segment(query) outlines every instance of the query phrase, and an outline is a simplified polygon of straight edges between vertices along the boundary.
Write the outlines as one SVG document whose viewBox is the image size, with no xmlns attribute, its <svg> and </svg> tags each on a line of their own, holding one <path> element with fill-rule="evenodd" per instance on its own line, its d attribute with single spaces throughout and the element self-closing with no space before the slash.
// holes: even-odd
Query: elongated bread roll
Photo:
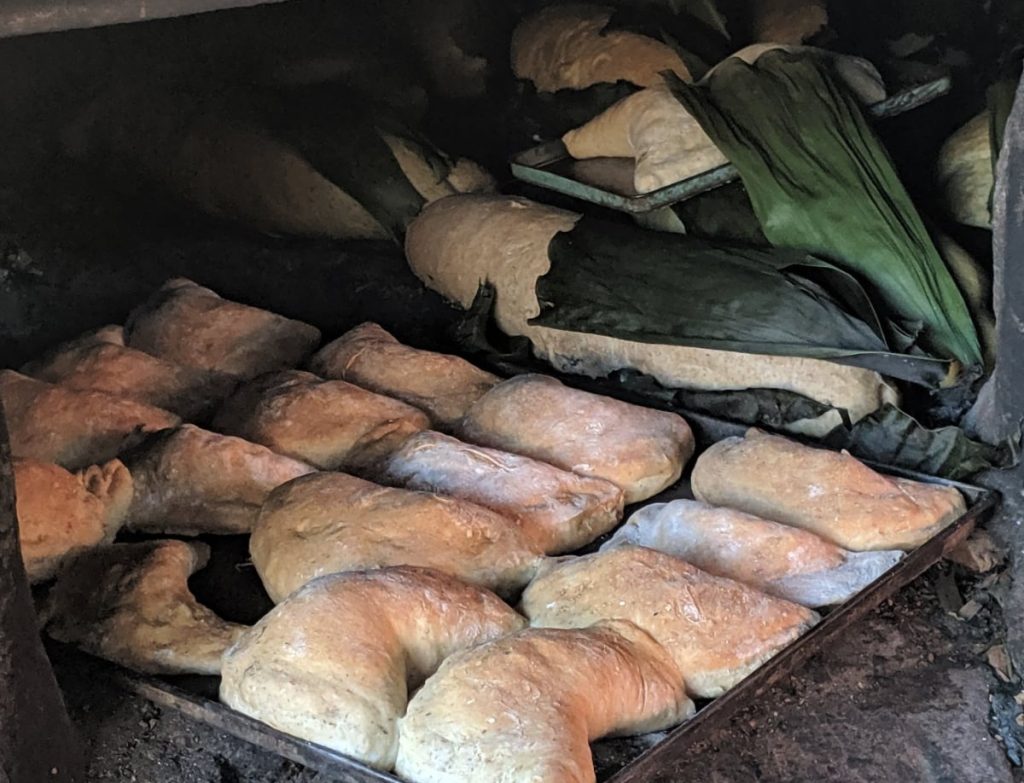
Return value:
<svg viewBox="0 0 1024 783">
<path fill-rule="evenodd" d="M 513 521 L 472 503 L 421 492 L 387 488 L 343 473 L 319 473 L 294 480 L 274 490 L 263 505 L 249 543 L 252 560 L 270 597 L 277 603 L 314 578 L 327 574 L 400 565 L 431 567 L 508 596 L 531 579 L 542 558 Z"/>
<path fill-rule="evenodd" d="M 14 459 L 14 470 L 17 514 L 21 552 L 30 583 L 41 582 L 54 576 L 62 564 L 85 551 L 112 541 L 127 515 L 133 492 L 132 476 L 120 461 L 113 460 L 103 465 L 95 465 L 73 474 L 54 464 L 28 459 Z"/>
<path fill-rule="evenodd" d="M 436 492 L 480 504 L 516 521 L 529 541 L 545 554 L 557 554 L 577 549 L 589 543 L 615 526 L 622 517 L 623 493 L 616 485 L 608 481 L 578 475 L 539 461 L 507 452 L 467 444 L 436 432 L 426 431 L 413 436 L 388 459 L 384 473 L 386 481 L 410 489 Z"/>
<path fill-rule="evenodd" d="M 181 366 L 124 345 L 120 327 L 105 327 L 60 346 L 42 359 L 28 363 L 20 370 L 26 375 L 73 389 L 100 391 L 128 398 L 167 410 L 187 420 L 202 419 L 210 415 L 236 385 L 237 380 L 229 375 L 206 369 Z"/>
<path fill-rule="evenodd" d="M 946 213 L 959 223 L 990 230 L 992 219 L 989 202 L 994 180 L 991 143 L 989 129 L 991 119 L 989 111 L 983 111 L 969 120 L 947 139 L 940 150 L 936 165 L 936 176 Z"/>
<path fill-rule="evenodd" d="M 129 346 L 182 365 L 221 372 L 249 379 L 266 372 L 295 367 L 305 360 L 320 342 L 320 332 L 312 326 L 257 308 L 224 299 L 212 291 L 184 278 L 177 278 L 168 281 L 145 302 L 131 313 L 125 327 L 125 339 Z"/>
<path fill-rule="evenodd" d="M 131 507 L 129 526 L 133 530 L 184 535 L 213 534 L 245 534 L 251 531 L 263 502 L 274 488 L 295 478 L 316 471 L 311 465 L 276 453 L 265 447 L 239 438 L 212 433 L 189 424 L 159 433 L 137 449 L 124 456 L 135 481 L 135 492 Z"/>
<path fill-rule="evenodd" d="M 365 469 L 392 452 L 411 435 L 428 427 L 430 422 L 424 413 L 404 403 L 338 380 L 323 380 L 310 373 L 301 371 L 287 371 L 264 375 L 244 385 L 227 401 L 214 419 L 213 429 L 264 445 L 278 453 L 302 460 L 322 469 Z"/>
<path fill-rule="evenodd" d="M 126 398 L 103 392 L 71 389 L 33 379 L 11 370 L 1 370 L 0 375 L 0 393 L 7 419 L 13 456 L 57 463 L 70 471 L 113 459 L 123 450 L 139 442 L 145 433 L 176 426 L 181 420 L 170 412 Z"/>
<path fill-rule="evenodd" d="M 401 720 L 396 772 L 418 783 L 464 783 L 471 780 L 492 783 L 595 783 L 595 773 L 588 743 L 601 737 L 640 734 L 667 728 L 692 715 L 695 706 L 685 695 L 683 677 L 663 647 L 630 622 L 610 621 L 579 630 L 528 629 L 450 656 L 410 702 L 407 714 Z"/>
<path fill-rule="evenodd" d="M 363 323 L 321 349 L 310 361 L 310 370 L 324 378 L 344 380 L 375 392 L 396 398 L 425 411 L 438 428 L 450 430 L 472 404 L 501 379 L 456 356 L 416 349 L 403 344 L 377 324 Z"/>
<path fill-rule="evenodd" d="M 471 407 L 460 426 L 460 434 L 472 442 L 526 455 L 583 475 L 608 480 L 623 490 L 626 504 L 651 497 L 677 481 L 694 450 L 693 434 L 682 417 L 570 388 L 547 376 L 530 374 L 514 377 L 496 386 Z"/>
<path fill-rule="evenodd" d="M 912 549 L 928 540 L 966 510 L 964 499 L 956 489 L 887 476 L 876 472 L 845 452 L 836 452 L 807 446 L 751 428 L 744 438 L 732 437 L 719 441 L 702 454 L 695 465 L 691 479 L 694 495 L 704 502 L 727 506 L 813 532 L 841 546 L 854 551 Z"/>
<path fill-rule="evenodd" d="M 59 641 L 75 644 L 93 654 L 144 673 L 163 674 L 220 674 L 222 653 L 240 637 L 246 626 L 225 622 L 208 608 L 198 603 L 188 588 L 188 578 L 208 562 L 209 546 L 199 542 L 165 540 L 128 544 L 113 544 L 82 555 L 62 571 L 45 607 L 48 634 Z"/>
<path fill-rule="evenodd" d="M 522 595 L 522 609 L 534 627 L 580 628 L 607 619 L 629 620 L 650 633 L 671 654 L 685 678 L 690 695 L 709 698 L 720 696 L 818 621 L 818 615 L 811 610 L 768 595 L 731 580 L 713 576 L 675 557 L 643 547 L 626 546 L 545 565 Z"/>
<path fill-rule="evenodd" d="M 622 80 L 642 87 L 662 82 L 661 72 L 669 70 L 687 82 L 691 80 L 689 70 L 677 52 L 667 44 L 647 36 L 624 30 L 605 30 L 614 11 L 611 7 L 581 3 L 564 3 L 543 8 L 528 16 L 516 27 L 511 44 L 511 59 L 513 71 L 518 78 L 530 80 L 539 92 L 552 92 L 562 89 L 582 89 L 598 83 L 612 83 Z"/>
<path fill-rule="evenodd" d="M 280 604 L 241 637 L 224 655 L 220 699 L 227 705 L 283 731 L 333 749 L 385 771 L 393 767 L 398 746 L 398 720 L 405 711 L 410 694 L 451 654 L 521 629 L 526 621 L 493 594 L 434 570 L 399 566 L 370 572 L 335 574 L 314 580 Z"/>
<path fill-rule="evenodd" d="M 634 342 L 598 335 L 577 333 L 531 325 L 527 322 L 541 313 L 535 292 L 537 278 L 550 271 L 548 247 L 555 234 L 572 229 L 579 215 L 524 199 L 502 196 L 459 196 L 442 200 L 428 207 L 410 227 L 406 239 L 406 252 L 411 268 L 426 285 L 464 308 L 470 307 L 482 283 L 492 284 L 498 292 L 494 314 L 500 329 L 508 335 L 528 337 L 536 353 L 561 371 L 599 378 L 620 369 L 633 369 L 651 376 L 666 387 L 707 390 L 767 388 L 791 391 L 848 411 L 853 422 L 897 399 L 894 391 L 873 371 L 815 359 L 758 355 Z M 843 421 L 836 411 L 792 424 L 791 430 L 822 436 Z"/>
<path fill-rule="evenodd" d="M 676 556 L 709 573 L 738 581 L 772 595 L 809 607 L 826 606 L 843 602 L 875 580 L 900 560 L 903 553 L 899 551 L 849 552 L 807 531 L 773 522 L 729 508 L 711 506 L 697 501 L 681 499 L 664 504 L 650 504 L 639 510 L 602 546 L 601 551 L 624 546 L 642 546 Z"/>
</svg>

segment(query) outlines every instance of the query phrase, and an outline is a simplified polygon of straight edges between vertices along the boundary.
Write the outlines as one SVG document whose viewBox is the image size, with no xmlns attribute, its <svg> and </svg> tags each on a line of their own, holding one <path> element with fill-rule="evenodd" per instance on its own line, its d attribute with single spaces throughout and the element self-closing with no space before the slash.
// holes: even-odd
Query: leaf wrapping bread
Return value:
<svg viewBox="0 0 1024 783">
<path fill-rule="evenodd" d="M 398 721 L 406 708 L 409 695 L 452 654 L 522 628 L 526 621 L 493 594 L 431 569 L 396 567 L 376 571 L 335 574 L 314 580 L 268 613 L 225 653 L 219 698 L 230 707 L 295 736 L 338 751 L 380 769 L 391 770 L 398 748 Z"/>
<path fill-rule="evenodd" d="M 810 531 L 852 551 L 914 549 L 944 528 L 967 509 L 963 497 L 956 489 L 879 474 L 845 452 L 835 452 L 807 446 L 751 428 L 744 438 L 729 437 L 708 448 L 695 463 L 691 481 L 694 496 L 703 502 L 730 507 Z"/>
<path fill-rule="evenodd" d="M 528 629 L 456 654 L 447 659 L 410 702 L 407 714 L 401 720 L 396 771 L 404 778 L 422 783 L 462 783 L 473 780 L 501 783 L 540 781 L 547 783 L 595 783 L 595 773 L 588 743 L 601 737 L 640 734 L 667 728 L 692 715 L 695 706 L 685 695 L 682 676 L 664 649 L 640 629 L 628 622 L 610 621 L 579 630 Z"/>
</svg>

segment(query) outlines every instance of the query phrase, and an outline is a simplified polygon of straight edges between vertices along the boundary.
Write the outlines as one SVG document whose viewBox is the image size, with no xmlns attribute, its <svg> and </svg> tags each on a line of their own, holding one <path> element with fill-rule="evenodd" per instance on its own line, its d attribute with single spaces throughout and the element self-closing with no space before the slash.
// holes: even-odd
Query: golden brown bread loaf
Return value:
<svg viewBox="0 0 1024 783">
<path fill-rule="evenodd" d="M 692 473 L 693 495 L 705 502 L 730 507 L 810 531 L 852 551 L 913 549 L 941 530 L 966 510 L 964 499 L 956 489 L 881 475 L 845 452 L 835 452 L 807 446 L 751 428 L 744 438 L 730 437 L 715 444 L 700 456 Z"/>
<path fill-rule="evenodd" d="M 666 43 L 644 35 L 626 30 L 605 30 L 615 9 L 607 6 L 570 2 L 542 8 L 523 19 L 514 31 L 511 43 L 511 67 L 518 78 L 530 80 L 539 92 L 554 92 L 561 89 L 583 89 L 599 83 L 614 83 L 621 80 L 640 86 L 648 86 L 662 82 L 662 72 L 671 71 L 686 82 L 691 80 L 689 70 L 677 52 Z"/>
<path fill-rule="evenodd" d="M 252 560 L 270 597 L 277 603 L 311 580 L 326 574 L 401 565 L 431 567 L 507 595 L 529 582 L 542 558 L 513 521 L 475 504 L 422 492 L 388 488 L 342 473 L 317 473 L 291 481 L 273 491 L 263 505 L 249 543 Z"/>
<path fill-rule="evenodd" d="M 95 655 L 147 674 L 219 674 L 223 651 L 238 639 L 247 626 L 225 622 L 209 609 L 198 603 L 188 588 L 188 577 L 203 567 L 209 558 L 209 546 L 199 542 L 167 540 L 128 544 L 112 544 L 82 555 L 61 572 L 46 606 L 47 632 L 55 639 L 78 646 Z"/>
<path fill-rule="evenodd" d="M 430 569 L 400 567 L 325 576 L 308 584 L 266 615 L 225 653 L 219 697 L 227 705 L 283 731 L 330 748 L 386 771 L 393 767 L 398 745 L 397 721 L 405 711 L 409 695 L 451 654 L 523 628 L 525 620 L 491 593 Z"/>
<path fill-rule="evenodd" d="M 145 532 L 187 535 L 210 534 L 243 534 L 251 531 L 263 502 L 274 488 L 292 479 L 316 471 L 311 465 L 276 453 L 265 447 L 239 438 L 212 433 L 190 424 L 154 435 L 138 448 L 123 456 L 135 480 L 135 492 L 131 507 L 129 528 Z"/>
<path fill-rule="evenodd" d="M 818 615 L 808 609 L 765 594 L 734 581 L 713 576 L 675 557 L 642 547 L 628 546 L 545 564 L 522 595 L 522 609 L 534 627 L 580 628 L 605 619 L 626 619 L 648 632 L 673 656 L 692 696 L 711 698 L 721 695 L 817 622 Z"/>
<path fill-rule="evenodd" d="M 30 584 L 43 581 L 55 575 L 63 563 L 86 550 L 112 541 L 125 519 L 132 500 L 133 486 L 132 477 L 121 461 L 113 460 L 103 465 L 95 465 L 73 474 L 52 463 L 16 458 L 13 463 L 21 553 Z"/>
<path fill-rule="evenodd" d="M 225 403 L 214 419 L 213 429 L 264 445 L 278 453 L 302 460 L 322 469 L 366 470 L 391 453 L 411 435 L 428 427 L 430 422 L 423 412 L 395 399 L 374 393 L 341 380 L 324 380 L 310 373 L 301 371 L 283 371 L 262 376 L 242 386 Z"/>
<path fill-rule="evenodd" d="M 609 621 L 579 630 L 528 629 L 450 656 L 411 701 L 401 722 L 396 770 L 403 778 L 421 783 L 464 783 L 471 780 L 492 783 L 594 783 L 595 777 L 589 742 L 601 737 L 641 734 L 667 728 L 691 716 L 695 707 L 685 694 L 683 677 L 664 648 L 631 622 Z"/>
<path fill-rule="evenodd" d="M 799 357 L 767 356 L 680 346 L 652 344 L 549 328 L 529 323 L 541 313 L 535 290 L 538 278 L 550 272 L 549 244 L 558 233 L 573 229 L 579 214 L 509 196 L 454 196 L 427 206 L 410 226 L 406 238 L 406 253 L 411 269 L 425 284 L 465 310 L 471 306 L 482 284 L 492 285 L 497 293 L 494 310 L 495 323 L 507 335 L 528 337 L 536 354 L 562 372 L 599 378 L 622 369 L 633 369 L 650 376 L 666 387 L 720 391 L 767 388 L 796 392 L 848 412 L 852 420 L 859 420 L 885 403 L 898 401 L 897 395 L 876 372 L 822 360 Z M 791 430 L 821 436 L 843 422 L 836 410 L 791 424 Z"/>
<path fill-rule="evenodd" d="M 7 419 L 13 456 L 56 463 L 70 470 L 74 470 L 113 459 L 123 450 L 138 443 L 145 433 L 176 426 L 181 420 L 170 412 L 126 398 L 97 391 L 71 389 L 33 379 L 11 370 L 1 370 L 0 375 L 0 393 Z"/>
<path fill-rule="evenodd" d="M 237 384 L 237 379 L 223 373 L 194 367 L 185 367 L 125 346 L 121 327 L 108 326 L 61 345 L 41 359 L 26 364 L 20 369 L 26 375 L 73 389 L 101 391 L 131 399 L 167 410 L 187 420 L 202 420 L 209 416 Z"/>
<path fill-rule="evenodd" d="M 451 430 L 473 402 L 502 379 L 474 366 L 460 357 L 412 348 L 401 343 L 383 328 L 373 323 L 363 323 L 317 351 L 310 363 L 311 371 L 325 378 L 344 380 L 374 392 L 399 399 L 426 412 L 434 425 L 443 430 Z"/>
<path fill-rule="evenodd" d="M 778 597 L 810 607 L 840 604 L 875 580 L 902 558 L 902 551 L 889 551 L 854 553 L 843 549 L 808 531 L 770 521 L 730 508 L 711 506 L 698 501 L 680 499 L 665 503 L 648 504 L 636 512 L 600 550 L 632 545 L 650 548 L 678 557 L 711 574 L 732 579 Z"/>
<path fill-rule="evenodd" d="M 213 291 L 184 278 L 177 278 L 168 281 L 145 302 L 131 313 L 125 326 L 125 339 L 128 346 L 188 367 L 198 367 L 249 379 L 266 372 L 296 367 L 310 356 L 320 342 L 320 331 L 310 325 L 261 309 L 224 299 Z"/>
<path fill-rule="evenodd" d="M 574 550 L 586 545 L 615 526 L 621 519 L 623 508 L 623 492 L 609 481 L 581 476 L 529 458 L 506 452 L 468 444 L 434 431 L 424 431 L 413 436 L 387 460 L 383 475 L 386 482 L 410 489 L 440 493 L 476 503 L 514 520 L 529 541 L 545 554 L 557 554 Z"/>
<path fill-rule="evenodd" d="M 472 442 L 528 456 L 583 475 L 608 480 L 622 489 L 627 504 L 651 497 L 678 480 L 694 449 L 693 435 L 685 421 L 679 415 L 634 405 L 568 387 L 548 376 L 529 374 L 515 377 L 498 384 L 472 406 L 460 425 L 460 436 Z"/>
</svg>

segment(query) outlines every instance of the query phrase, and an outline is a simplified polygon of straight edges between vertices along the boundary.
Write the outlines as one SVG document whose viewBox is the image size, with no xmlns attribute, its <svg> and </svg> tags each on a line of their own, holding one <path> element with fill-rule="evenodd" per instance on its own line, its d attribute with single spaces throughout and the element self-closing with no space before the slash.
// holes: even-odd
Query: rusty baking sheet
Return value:
<svg viewBox="0 0 1024 783">
<path fill-rule="evenodd" d="M 740 175 L 733 165 L 727 164 L 644 194 L 638 194 L 632 189 L 633 161 L 628 158 L 601 158 L 589 160 L 572 160 L 561 140 L 547 142 L 515 155 L 510 162 L 512 174 L 519 180 L 584 201 L 632 214 L 646 213 L 690 199 L 738 179 Z M 894 117 L 926 104 L 948 93 L 952 86 L 950 76 L 944 76 L 925 83 L 906 87 L 884 100 L 869 107 L 868 111 L 876 118 Z"/>
<path fill-rule="evenodd" d="M 885 574 L 847 602 L 823 613 L 822 621 L 720 698 L 699 704 L 696 716 L 673 730 L 638 737 L 601 740 L 592 746 L 597 778 L 601 783 L 640 783 L 671 767 L 672 761 L 766 691 L 778 679 L 792 673 L 839 634 L 929 568 L 966 537 L 997 506 L 998 494 L 983 488 L 894 469 L 882 468 L 885 472 L 922 481 L 956 487 L 967 498 L 968 510 L 948 527 L 908 555 Z M 121 685 L 161 706 L 175 709 L 190 717 L 346 783 L 396 783 L 400 778 L 374 769 L 331 750 L 288 735 L 230 709 L 217 701 L 218 678 L 207 676 L 152 677 L 140 675 L 108 664 L 101 664 Z M 211 563 L 189 582 L 199 599 L 228 619 L 251 624 L 272 606 L 248 560 L 246 536 L 207 537 L 212 548 Z M 644 505 L 692 495 L 686 478 L 650 500 L 627 508 L 627 514 Z M 722 437 L 722 429 L 713 427 L 711 420 L 691 416 L 697 433 L 719 432 L 712 439 Z M 586 549 L 596 549 L 600 540 Z"/>
</svg>

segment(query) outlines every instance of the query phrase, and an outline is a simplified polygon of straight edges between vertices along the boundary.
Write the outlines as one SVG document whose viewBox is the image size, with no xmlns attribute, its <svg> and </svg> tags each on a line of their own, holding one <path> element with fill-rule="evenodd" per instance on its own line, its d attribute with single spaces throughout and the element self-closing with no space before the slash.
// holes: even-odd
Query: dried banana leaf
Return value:
<svg viewBox="0 0 1024 783">
<path fill-rule="evenodd" d="M 674 93 L 739 171 L 767 239 L 777 246 L 804 249 L 866 279 L 874 288 L 890 322 L 922 324 L 921 345 L 931 353 L 969 365 L 981 363 L 981 352 L 975 327 L 959 290 L 937 251 L 880 141 L 865 119 L 855 99 L 813 58 L 778 50 L 763 54 L 752 67 L 733 57 L 722 63 L 700 85 L 688 85 L 668 75 Z"/>
<path fill-rule="evenodd" d="M 686 346 L 760 354 L 801 356 L 839 360 L 927 386 L 937 386 L 947 374 L 947 363 L 925 356 L 906 355 L 891 351 L 871 300 L 856 279 L 836 266 L 801 251 L 782 248 L 761 248 L 732 243 L 709 242 L 690 236 L 646 231 L 584 216 L 571 231 L 556 234 L 549 247 L 551 270 L 537 281 L 536 291 L 542 312 L 530 323 L 570 331 L 600 334 L 639 342 Z"/>
</svg>

